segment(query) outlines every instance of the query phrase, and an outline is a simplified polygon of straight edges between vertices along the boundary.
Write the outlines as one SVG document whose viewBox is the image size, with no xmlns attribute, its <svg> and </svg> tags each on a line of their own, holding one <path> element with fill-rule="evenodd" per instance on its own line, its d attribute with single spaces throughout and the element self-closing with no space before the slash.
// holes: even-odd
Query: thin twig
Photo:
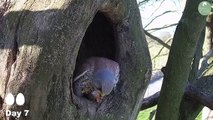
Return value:
<svg viewBox="0 0 213 120">
<path fill-rule="evenodd" d="M 146 29 L 147 31 L 160 30 L 165 29 L 170 27 L 177 26 L 178 23 L 173 23 L 175 24 L 165 25 L 161 27 L 156 28 Z"/>
<path fill-rule="evenodd" d="M 144 29 L 145 34 L 151 38 L 155 40 L 162 45 L 168 49 L 170 49 L 171 46 L 167 44 L 162 40 L 155 36 L 151 34 L 145 30 Z"/>
<path fill-rule="evenodd" d="M 164 0 L 162 0 L 160 4 L 154 11 L 153 13 L 152 11 L 152 13 L 149 18 L 149 20 L 151 16 L 152 17 L 154 14 L 155 12 L 156 14 L 156 10 L 157 12 L 163 3 L 164 2 L 166 1 Z"/>
<path fill-rule="evenodd" d="M 166 11 L 161 14 L 154 17 L 144 28 L 148 27 L 153 21 L 162 16 L 168 13 L 175 12 L 177 11 Z"/>
<path fill-rule="evenodd" d="M 159 51 L 157 55 L 156 55 L 151 59 L 153 60 L 158 57 L 161 53 L 162 51 L 165 47 L 163 46 Z M 172 39 L 173 38 L 169 38 L 166 42 L 167 43 L 171 41 Z"/>
</svg>

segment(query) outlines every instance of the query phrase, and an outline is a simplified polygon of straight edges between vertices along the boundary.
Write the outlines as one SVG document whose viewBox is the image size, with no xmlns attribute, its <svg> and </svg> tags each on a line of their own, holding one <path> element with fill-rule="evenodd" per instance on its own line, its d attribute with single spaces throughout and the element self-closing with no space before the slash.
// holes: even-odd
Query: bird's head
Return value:
<svg viewBox="0 0 213 120">
<path fill-rule="evenodd" d="M 100 89 L 101 89 L 102 95 L 103 96 L 110 94 L 114 87 L 116 82 L 115 77 L 116 76 L 112 73 L 114 72 L 108 69 L 101 69 L 103 70 L 99 70 L 95 73 L 94 78 L 94 82 L 96 87 Z"/>
</svg>

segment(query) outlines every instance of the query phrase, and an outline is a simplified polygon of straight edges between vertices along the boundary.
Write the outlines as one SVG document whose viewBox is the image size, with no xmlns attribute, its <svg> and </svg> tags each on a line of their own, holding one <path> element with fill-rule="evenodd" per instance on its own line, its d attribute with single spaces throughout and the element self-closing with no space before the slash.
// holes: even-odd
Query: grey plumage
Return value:
<svg viewBox="0 0 213 120">
<path fill-rule="evenodd" d="M 116 87 L 116 85 L 119 79 L 119 64 L 116 62 L 112 60 L 106 58 L 100 57 L 92 57 L 88 59 L 80 66 L 79 70 L 78 68 L 78 73 L 74 80 L 74 90 L 75 94 L 79 96 L 88 95 L 92 93 L 100 93 L 101 95 L 102 96 L 110 94 L 114 87 Z M 93 92 L 95 91 L 101 91 L 99 92 Z M 98 96 L 100 95 L 95 95 Z"/>
</svg>

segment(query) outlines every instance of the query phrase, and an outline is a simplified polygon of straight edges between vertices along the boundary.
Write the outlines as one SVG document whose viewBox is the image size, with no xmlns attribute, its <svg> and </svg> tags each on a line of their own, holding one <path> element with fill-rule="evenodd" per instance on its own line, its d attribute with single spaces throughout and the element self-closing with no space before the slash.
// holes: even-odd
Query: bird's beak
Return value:
<svg viewBox="0 0 213 120">
<path fill-rule="evenodd" d="M 101 92 L 101 97 L 103 97 L 107 94 L 102 93 Z"/>
</svg>

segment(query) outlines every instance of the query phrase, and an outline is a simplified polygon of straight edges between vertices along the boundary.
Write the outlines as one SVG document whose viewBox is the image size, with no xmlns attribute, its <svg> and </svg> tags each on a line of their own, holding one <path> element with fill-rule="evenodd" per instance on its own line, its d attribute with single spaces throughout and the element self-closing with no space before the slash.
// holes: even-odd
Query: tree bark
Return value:
<svg viewBox="0 0 213 120">
<path fill-rule="evenodd" d="M 204 51 L 204 55 L 205 54 L 210 50 L 212 49 L 212 40 L 213 34 L 212 36 L 213 32 L 212 33 L 213 29 L 213 12 L 212 12 L 207 16 L 206 23 L 207 21 L 206 26 L 206 32 L 205 36 L 204 49 L 203 47 Z"/>
<path fill-rule="evenodd" d="M 200 15 L 197 11 L 198 5 L 201 1 L 202 0 L 187 0 L 184 12 L 182 17 L 177 27 L 174 38 L 172 43 L 168 60 L 164 74 L 164 78 L 162 87 L 159 100 L 158 102 L 158 106 L 156 116 L 156 120 L 178 120 L 179 116 L 179 108 L 181 101 L 189 75 L 191 68 L 192 59 L 194 55 L 196 47 L 197 42 L 199 38 L 199 36 L 205 24 L 205 16 Z"/>
<path fill-rule="evenodd" d="M 151 75 L 151 61 L 146 41 L 142 27 L 139 10 L 136 1 L 128 0 L 85 0 L 81 1 L 77 0 L 59 0 L 61 1 L 48 0 L 38 1 L 27 0 L 23 1 L 15 1 L 14 5 L 5 14 L 0 29 L 0 85 L 0 97 L 4 100 L 6 95 L 9 93 L 16 95 L 20 92 L 24 94 L 26 101 L 23 107 L 15 105 L 9 106 L 3 103 L 2 111 L 8 110 L 21 111 L 26 110 L 30 111 L 28 116 L 22 116 L 18 119 L 39 120 L 76 120 L 80 119 L 105 120 L 135 120 L 140 109 L 142 102 L 143 96 Z M 99 104 L 90 101 L 84 98 L 80 98 L 74 95 L 72 91 L 72 81 L 76 64 L 79 61 L 76 61 L 83 38 L 87 29 L 98 11 L 104 14 L 112 22 L 115 32 L 115 59 L 119 64 L 121 69 L 119 82 L 115 91 L 109 95 Z M 0 117 L 3 119 L 12 119 L 12 117 L 6 117 L 4 112 Z"/>
<path fill-rule="evenodd" d="M 203 57 L 201 60 L 202 60 L 199 71 L 198 68 L 198 67 L 195 69 L 192 69 L 190 75 L 189 81 L 193 83 L 199 83 L 198 87 L 204 89 L 207 87 L 206 84 L 200 84 L 200 82 L 202 82 L 202 78 L 201 81 L 200 81 L 196 81 L 201 79 L 196 79 L 196 78 L 200 78 L 203 76 L 207 76 L 212 75 L 211 66 L 209 65 L 208 67 L 208 62 L 210 58 L 212 55 L 210 44 L 211 38 L 211 27 L 210 27 L 212 12 L 211 14 L 207 16 L 206 22 L 205 35 L 201 34 L 200 39 L 197 45 L 196 55 L 199 56 L 200 52 L 203 52 Z M 202 104 L 198 104 L 197 102 L 193 102 L 193 100 L 183 100 L 181 104 L 180 117 L 179 119 L 182 120 L 182 119 L 193 120 L 195 119 L 202 109 L 204 105 Z M 194 67 L 199 66 L 200 58 L 195 56 L 194 59 L 193 63 Z M 208 89 L 204 91 L 208 91 L 212 88 L 206 88 Z M 196 62 L 196 59 L 199 60 L 199 61 Z M 205 41 L 204 44 L 201 42 Z M 204 36 L 206 37 L 203 37 Z"/>
<path fill-rule="evenodd" d="M 195 83 L 200 76 L 201 74 L 200 72 L 203 70 L 199 70 L 199 67 L 200 61 L 202 57 L 202 50 L 204 42 L 205 33 L 205 29 L 204 28 L 200 35 L 199 40 L 197 44 L 196 50 L 193 61 L 192 67 L 190 72 L 188 81 L 191 83 Z M 182 120 L 180 119 L 194 120 L 200 112 L 203 106 L 204 105 L 198 104 L 195 100 L 195 103 L 193 99 L 182 99 L 182 101 L 180 107 L 181 111 L 180 109 L 180 115 L 179 119 Z"/>
</svg>

